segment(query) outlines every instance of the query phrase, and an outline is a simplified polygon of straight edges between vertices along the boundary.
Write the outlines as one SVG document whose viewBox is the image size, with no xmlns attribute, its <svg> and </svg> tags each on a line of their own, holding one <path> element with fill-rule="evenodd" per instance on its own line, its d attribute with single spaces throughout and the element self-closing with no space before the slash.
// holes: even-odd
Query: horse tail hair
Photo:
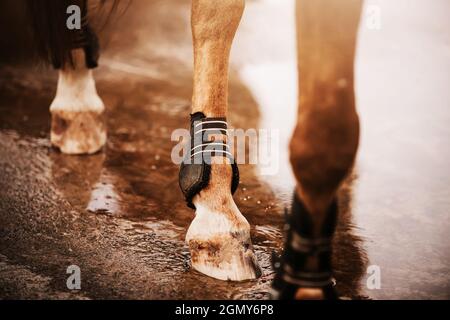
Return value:
<svg viewBox="0 0 450 320">
<path fill-rule="evenodd" d="M 70 33 L 66 26 L 66 22 L 67 16 L 66 11 L 69 5 L 74 4 L 80 5 L 87 4 L 87 0 L 79 0 L 75 1 L 67 0 L 27 0 L 27 5 L 29 17 L 31 24 L 37 55 L 42 61 L 55 64 L 56 61 L 60 61 L 62 64 L 71 60 L 71 55 L 72 43 Z"/>
<path fill-rule="evenodd" d="M 73 65 L 72 54 L 71 52 L 75 45 L 80 42 L 80 33 L 74 32 L 68 29 L 66 24 L 68 16 L 67 8 L 72 5 L 76 5 L 80 7 L 82 16 L 81 19 L 83 28 L 87 26 L 90 32 L 92 31 L 88 25 L 88 0 L 26 0 L 29 17 L 35 42 L 34 45 L 36 49 L 37 56 L 41 61 L 53 64 L 54 68 L 59 68 L 69 64 Z M 112 0 L 112 4 L 111 11 L 107 18 L 108 20 L 117 6 L 117 0 Z M 100 6 L 102 6 L 108 1 L 104 0 L 100 0 Z"/>
</svg>

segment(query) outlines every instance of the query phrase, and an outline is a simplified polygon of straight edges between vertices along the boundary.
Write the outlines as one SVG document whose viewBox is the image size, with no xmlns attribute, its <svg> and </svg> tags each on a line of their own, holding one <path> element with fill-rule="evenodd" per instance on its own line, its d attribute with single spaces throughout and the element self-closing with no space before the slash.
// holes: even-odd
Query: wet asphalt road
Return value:
<svg viewBox="0 0 450 320">
<path fill-rule="evenodd" d="M 103 32 L 102 38 L 106 47 L 96 76 L 99 93 L 107 107 L 109 138 L 105 151 L 93 156 L 66 156 L 51 148 L 49 141 L 50 116 L 48 109 L 56 89 L 56 72 L 44 68 L 32 66 L 23 52 L 28 42 L 20 41 L 2 51 L 0 77 L 0 298 L 141 299 L 266 299 L 273 274 L 270 265 L 270 252 L 281 249 L 283 212 L 288 203 L 293 185 L 285 148 L 280 151 L 280 171 L 274 176 L 262 176 L 257 166 L 241 166 L 241 186 L 234 199 L 252 226 L 252 239 L 264 274 L 259 280 L 240 283 L 228 283 L 206 277 L 190 269 L 189 254 L 183 238 L 194 213 L 185 205 L 178 187 L 178 168 L 170 160 L 172 130 L 187 127 L 190 106 L 192 62 L 188 0 L 142 1 L 135 0 L 118 22 Z M 384 13 L 382 30 L 375 32 L 362 27 L 357 70 L 359 107 L 364 128 L 357 167 L 340 192 L 341 217 L 335 244 L 336 284 L 341 295 L 352 298 L 450 298 L 449 213 L 450 207 L 449 132 L 449 94 L 444 85 L 450 81 L 448 73 L 450 49 L 448 22 L 442 14 L 449 5 L 439 0 L 432 9 L 420 0 L 411 7 L 400 1 L 395 7 L 387 1 L 379 1 Z M 230 121 L 234 128 L 279 128 L 282 145 L 287 141 L 295 111 L 295 60 L 292 0 L 280 3 L 271 1 L 250 1 L 235 43 L 230 85 Z M 66 268 L 73 264 L 81 266 L 82 290 L 74 293 L 66 288 Z M 367 267 L 380 266 L 382 288 L 371 291 L 366 285 Z M 401 24 L 396 20 L 400 11 L 405 15 Z"/>
</svg>

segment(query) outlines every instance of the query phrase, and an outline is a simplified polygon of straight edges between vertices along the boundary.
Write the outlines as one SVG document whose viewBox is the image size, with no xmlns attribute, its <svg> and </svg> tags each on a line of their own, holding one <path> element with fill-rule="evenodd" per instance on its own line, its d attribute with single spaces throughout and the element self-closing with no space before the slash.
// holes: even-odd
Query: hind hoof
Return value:
<svg viewBox="0 0 450 320">
<path fill-rule="evenodd" d="M 104 116 L 104 112 L 90 111 L 72 111 L 52 110 L 51 141 L 52 145 L 60 149 L 62 153 L 75 155 L 84 154 L 92 154 L 97 152 L 105 145 L 107 137 L 105 121 Z"/>
</svg>

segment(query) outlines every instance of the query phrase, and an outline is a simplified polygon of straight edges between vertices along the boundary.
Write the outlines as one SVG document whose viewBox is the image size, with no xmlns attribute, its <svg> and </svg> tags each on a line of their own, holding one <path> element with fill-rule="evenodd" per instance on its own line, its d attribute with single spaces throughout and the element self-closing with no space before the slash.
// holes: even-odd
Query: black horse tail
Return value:
<svg viewBox="0 0 450 320">
<path fill-rule="evenodd" d="M 97 37 L 90 25 L 88 13 L 88 0 L 27 0 L 28 13 L 35 41 L 34 45 L 38 56 L 42 61 L 53 64 L 54 68 L 61 68 L 69 64 L 73 66 L 72 49 L 81 48 L 85 49 L 87 66 L 91 68 L 96 67 L 99 54 L 99 46 Z M 70 30 L 66 24 L 69 17 L 67 10 L 70 5 L 77 5 L 81 10 L 81 29 Z M 112 0 L 111 13 L 116 7 L 116 0 Z M 107 0 L 100 0 L 101 7 L 105 4 Z"/>
</svg>

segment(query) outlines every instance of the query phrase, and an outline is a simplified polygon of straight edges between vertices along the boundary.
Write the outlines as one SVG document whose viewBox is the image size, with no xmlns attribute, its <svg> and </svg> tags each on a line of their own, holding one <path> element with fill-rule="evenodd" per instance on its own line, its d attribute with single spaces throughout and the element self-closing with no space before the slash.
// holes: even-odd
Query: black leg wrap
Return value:
<svg viewBox="0 0 450 320">
<path fill-rule="evenodd" d="M 336 226 L 338 209 L 336 200 L 333 202 L 321 227 L 319 236 L 313 236 L 314 225 L 311 216 L 295 193 L 293 201 L 291 214 L 288 217 L 288 223 L 286 226 L 287 235 L 284 250 L 282 256 L 274 262 L 274 267 L 276 271 L 276 275 L 272 286 L 274 299 L 289 300 L 294 298 L 298 289 L 303 288 L 321 288 L 325 299 L 338 299 L 332 283 L 333 278 L 331 261 L 332 249 L 332 239 Z"/>
<path fill-rule="evenodd" d="M 222 140 L 214 140 L 214 136 L 227 136 L 227 125 L 226 118 L 208 118 L 202 113 L 196 113 L 191 116 L 191 150 L 181 165 L 179 175 L 179 184 L 189 207 L 195 209 L 192 199 L 209 184 L 211 171 L 211 159 L 215 156 L 222 156 L 228 158 L 231 164 L 233 173 L 232 175 L 231 192 L 234 194 L 239 184 L 239 171 L 232 155 L 228 144 Z"/>
<path fill-rule="evenodd" d="M 94 69 L 94 68 L 98 67 L 98 62 L 100 54 L 100 49 L 98 37 L 88 24 L 84 29 L 82 35 L 82 39 L 81 43 L 79 43 L 78 47 L 83 47 L 85 54 L 85 59 L 86 67 L 90 69 Z"/>
<path fill-rule="evenodd" d="M 98 62 L 100 54 L 100 47 L 98 38 L 94 31 L 90 26 L 88 22 L 87 11 L 87 5 L 85 4 L 82 10 L 81 29 L 67 31 L 70 38 L 71 46 L 71 50 L 78 49 L 83 49 L 85 53 L 85 62 L 87 68 L 92 69 L 98 67 Z M 53 57 L 52 62 L 54 69 L 62 69 L 64 62 L 59 60 L 59 58 Z"/>
</svg>

